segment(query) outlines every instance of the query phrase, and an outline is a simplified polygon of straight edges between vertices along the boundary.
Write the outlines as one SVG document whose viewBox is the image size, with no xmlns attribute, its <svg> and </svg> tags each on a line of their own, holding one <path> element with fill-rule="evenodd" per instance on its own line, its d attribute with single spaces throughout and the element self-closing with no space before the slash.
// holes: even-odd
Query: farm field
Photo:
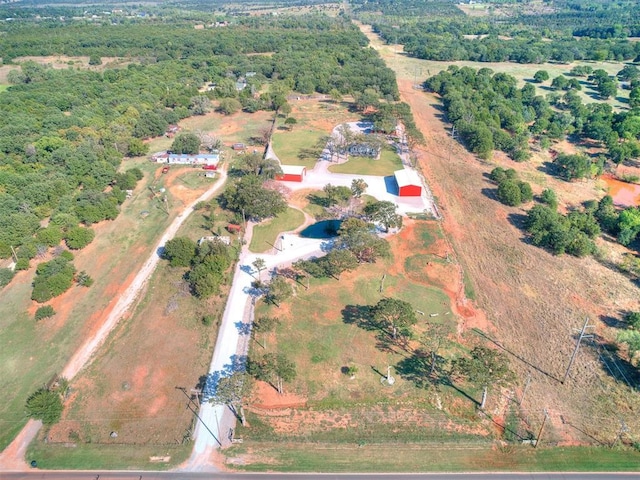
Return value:
<svg viewBox="0 0 640 480">
<path fill-rule="evenodd" d="M 627 386 L 619 372 L 631 373 L 622 358 L 605 359 L 595 344 L 586 345 L 580 352 L 571 375 L 564 385 L 560 383 L 575 345 L 574 330 L 588 317 L 596 335 L 604 341 L 614 338 L 617 331 L 609 325 L 625 311 L 638 309 L 638 289 L 629 279 L 592 258 L 579 259 L 567 256 L 554 256 L 525 242 L 520 227 L 525 209 L 506 207 L 495 200 L 494 186 L 485 177 L 494 166 L 515 168 L 523 179 L 532 182 L 535 193 L 551 186 L 558 194 L 561 205 L 567 208 L 604 194 L 604 182 L 594 181 L 568 183 L 545 174 L 541 168 L 548 159 L 541 155 L 528 162 L 517 164 L 496 153 L 491 162 L 481 162 L 449 137 L 440 117 L 439 102 L 436 96 L 413 89 L 415 68 L 426 70 L 433 64 L 396 55 L 363 27 L 373 44 L 397 73 L 402 98 L 411 105 L 418 126 L 426 136 L 426 145 L 419 150 L 419 163 L 439 201 L 444 217 L 444 229 L 469 277 L 477 295 L 477 306 L 486 313 L 488 323 L 483 330 L 511 355 L 513 368 L 519 373 L 521 391 L 528 376 L 532 378 L 524 406 L 527 415 L 539 416 L 544 407 L 549 413 L 548 441 L 561 444 L 581 443 L 599 445 L 611 443 L 620 427 L 620 420 L 628 421 L 632 432 L 639 430 L 638 414 L 640 406 L 635 390 Z M 571 151 L 572 146 L 564 143 L 555 147 L 560 151 Z M 472 325 L 462 322 L 461 329 L 468 332 Z M 608 243 L 600 239 L 600 247 L 608 248 Z M 613 71 L 619 66 L 605 64 Z M 504 68 L 515 68 L 513 64 L 504 64 Z"/>
</svg>

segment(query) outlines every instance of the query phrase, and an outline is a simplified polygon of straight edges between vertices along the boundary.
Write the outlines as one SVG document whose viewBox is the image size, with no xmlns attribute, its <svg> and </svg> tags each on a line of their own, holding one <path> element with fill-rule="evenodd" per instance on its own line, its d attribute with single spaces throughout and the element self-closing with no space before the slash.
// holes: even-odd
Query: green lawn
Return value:
<svg viewBox="0 0 640 480">
<path fill-rule="evenodd" d="M 273 248 L 272 245 L 276 245 L 276 241 L 280 233 L 294 230 L 304 223 L 304 214 L 300 211 L 289 207 L 285 212 L 254 227 L 252 241 L 251 239 L 250 250 L 255 253 L 263 253 Z"/>
<path fill-rule="evenodd" d="M 314 167 L 323 149 L 318 147 L 318 142 L 328 133 L 308 127 L 299 127 L 289 131 L 276 131 L 272 137 L 272 145 L 275 153 L 283 164 L 288 165 L 302 165 L 310 169 Z"/>
<path fill-rule="evenodd" d="M 487 444 L 406 444 L 392 446 L 381 444 L 363 444 L 341 445 L 317 443 L 280 443 L 260 442 L 251 444 L 251 463 L 244 465 L 235 464 L 234 468 L 246 471 L 313 472 L 439 472 L 497 471 L 637 471 L 640 460 L 640 454 L 636 450 L 581 447 L 565 448 L 544 448 L 534 449 L 528 446 L 493 447 Z M 235 446 L 223 452 L 228 459 L 241 458 L 247 450 L 247 446 Z"/>
<path fill-rule="evenodd" d="M 0 93 L 7 90 L 10 86 L 11 85 L 1 84 L 0 85 Z"/>
<path fill-rule="evenodd" d="M 392 175 L 395 170 L 403 169 L 400 157 L 392 150 L 386 148 L 382 151 L 379 159 L 375 159 L 368 157 L 349 157 L 349 160 L 345 163 L 337 165 L 331 165 L 328 170 L 334 173 L 357 174 L 368 175 L 385 176 Z"/>
<path fill-rule="evenodd" d="M 135 469 L 154 470 L 164 470 L 176 466 L 186 460 L 191 452 L 192 445 L 168 445 L 160 446 L 138 445 L 134 447 L 130 445 L 104 444 L 76 444 L 72 447 L 63 446 L 58 444 L 44 444 L 37 440 L 29 446 L 26 457 L 27 462 L 36 460 L 38 468 L 47 469 L 74 469 L 91 470 L 104 469 L 115 470 Z M 150 461 L 150 457 L 170 457 L 169 462 L 157 461 Z"/>
</svg>

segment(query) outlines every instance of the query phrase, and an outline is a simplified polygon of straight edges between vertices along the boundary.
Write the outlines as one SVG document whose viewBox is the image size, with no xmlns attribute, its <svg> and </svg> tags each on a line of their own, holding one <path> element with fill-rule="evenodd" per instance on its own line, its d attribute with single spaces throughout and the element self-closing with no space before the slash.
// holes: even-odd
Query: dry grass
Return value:
<svg viewBox="0 0 640 480">
<path fill-rule="evenodd" d="M 567 183 L 539 172 L 542 157 L 529 163 L 515 164 L 501 155 L 495 155 L 492 163 L 480 162 L 448 137 L 436 107 L 439 103 L 437 97 L 412 89 L 415 73 L 411 66 L 426 69 L 433 64 L 403 57 L 383 48 L 381 53 L 398 74 L 402 97 L 411 105 L 418 126 L 425 134 L 427 145 L 420 153 L 419 164 L 425 173 L 443 212 L 445 230 L 473 284 L 478 297 L 478 304 L 486 313 L 492 324 L 488 326 L 489 336 L 510 353 L 513 367 L 519 373 L 522 386 L 529 372 L 532 380 L 525 404 L 525 414 L 539 416 L 540 408 L 547 407 L 550 413 L 549 441 L 562 443 L 581 442 L 589 443 L 610 442 L 619 428 L 619 418 L 632 423 L 632 430 L 640 429 L 640 402 L 632 389 L 612 379 L 593 346 L 585 347 L 578 357 L 571 377 L 564 386 L 560 382 L 575 344 L 572 331 L 589 317 L 601 339 L 611 339 L 617 333 L 604 321 L 610 317 L 619 317 L 622 310 L 638 310 L 638 288 L 625 277 L 590 258 L 556 257 L 525 242 L 520 226 L 525 210 L 518 208 L 508 208 L 497 202 L 492 195 L 494 187 L 484 176 L 496 165 L 516 168 L 522 177 L 537 184 L 534 188 L 550 187 L 556 189 L 563 204 L 574 205 L 602 194 L 596 182 Z M 607 64 L 612 72 L 619 65 Z M 519 67 L 508 63 L 505 68 L 513 69 Z M 461 324 L 462 331 L 468 330 L 469 325 Z M 624 366 L 624 359 L 618 359 L 618 364 Z"/>
</svg>

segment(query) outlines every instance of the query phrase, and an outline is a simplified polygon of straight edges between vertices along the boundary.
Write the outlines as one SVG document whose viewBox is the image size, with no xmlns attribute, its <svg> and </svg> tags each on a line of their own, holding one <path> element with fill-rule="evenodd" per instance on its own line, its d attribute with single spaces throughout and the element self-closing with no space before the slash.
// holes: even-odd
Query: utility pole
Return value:
<svg viewBox="0 0 640 480">
<path fill-rule="evenodd" d="M 16 252 L 13 246 L 11 245 L 10 247 L 12 252 L 12 256 L 13 256 L 15 262 L 17 263 L 18 259 Z"/>
<path fill-rule="evenodd" d="M 480 406 L 479 407 L 482 411 L 484 408 L 486 403 L 488 388 L 486 385 L 483 388 L 483 392 Z"/>
<path fill-rule="evenodd" d="M 619 431 L 616 437 L 610 446 L 610 448 L 613 448 L 621 439 L 624 433 L 628 432 L 630 430 L 629 429 L 625 423 L 624 420 L 620 419 L 620 422 L 621 426 Z"/>
<path fill-rule="evenodd" d="M 523 391 L 522 396 L 519 402 L 519 404 L 521 407 L 524 400 L 526 394 L 531 381 L 531 375 L 529 372 Z"/>
<path fill-rule="evenodd" d="M 586 328 L 592 328 L 593 326 L 588 324 L 589 319 L 587 317 L 583 326 L 581 330 L 580 329 L 580 334 L 576 344 L 576 346 L 572 355 L 561 384 L 564 384 L 567 378 L 572 367 L 580 347 L 581 341 L 585 338 L 593 338 L 593 335 L 586 335 Z"/>
<path fill-rule="evenodd" d="M 537 448 L 544 428 L 547 420 L 548 418 L 548 413 L 546 409 L 546 407 L 543 411 L 544 413 L 544 417 L 542 423 L 542 424 L 538 433 L 534 447 L 535 448 Z"/>
</svg>

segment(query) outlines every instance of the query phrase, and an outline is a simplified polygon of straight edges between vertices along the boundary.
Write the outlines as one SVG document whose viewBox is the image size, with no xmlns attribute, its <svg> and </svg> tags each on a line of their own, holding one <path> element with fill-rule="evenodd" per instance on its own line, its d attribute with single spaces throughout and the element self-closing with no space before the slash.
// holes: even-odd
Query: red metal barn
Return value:
<svg viewBox="0 0 640 480">
<path fill-rule="evenodd" d="M 404 169 L 393 172 L 398 186 L 398 196 L 421 196 L 422 192 L 422 183 L 418 174 L 414 170 Z"/>
<path fill-rule="evenodd" d="M 306 174 L 306 168 L 303 166 L 285 165 L 281 165 L 282 174 L 277 174 L 275 178 L 277 180 L 283 181 L 298 182 L 302 182 Z"/>
</svg>

